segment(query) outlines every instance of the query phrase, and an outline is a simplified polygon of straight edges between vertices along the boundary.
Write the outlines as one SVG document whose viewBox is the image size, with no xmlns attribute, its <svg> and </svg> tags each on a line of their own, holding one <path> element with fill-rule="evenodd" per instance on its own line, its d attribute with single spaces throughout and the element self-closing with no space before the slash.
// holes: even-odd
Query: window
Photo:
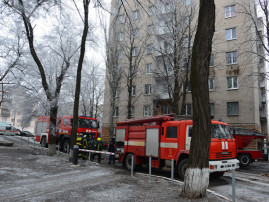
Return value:
<svg viewBox="0 0 269 202">
<path fill-rule="evenodd" d="M 122 32 L 120 32 L 118 36 L 118 41 L 123 41 L 124 37 L 124 33 Z"/>
<path fill-rule="evenodd" d="M 182 70 L 186 70 L 189 66 L 190 69 L 191 64 L 190 66 L 191 61 L 190 60 L 188 65 L 188 58 L 183 58 L 182 65 Z"/>
<path fill-rule="evenodd" d="M 235 51 L 231 52 L 226 52 L 226 63 L 227 65 L 232 64 L 237 64 L 237 52 Z"/>
<path fill-rule="evenodd" d="M 215 79 L 211 78 L 208 80 L 209 90 L 210 91 L 214 90 L 214 80 Z"/>
<path fill-rule="evenodd" d="M 125 15 L 119 15 L 118 18 L 118 23 L 120 23 L 121 24 L 125 22 Z"/>
<path fill-rule="evenodd" d="M 133 20 L 138 20 L 139 18 L 139 10 L 135 10 L 134 12 L 133 10 Z"/>
<path fill-rule="evenodd" d="M 138 55 L 138 48 L 136 47 L 134 47 L 132 51 L 132 56 L 135 57 Z"/>
<path fill-rule="evenodd" d="M 225 7 L 225 18 L 233 17 L 237 14 L 236 13 L 235 5 L 233 5 Z"/>
<path fill-rule="evenodd" d="M 173 21 L 165 21 L 164 26 L 164 32 L 167 33 L 172 32 L 173 28 Z"/>
<path fill-rule="evenodd" d="M 151 84 L 146 84 L 145 87 L 145 95 L 150 95 L 151 93 Z"/>
<path fill-rule="evenodd" d="M 115 93 L 115 97 L 120 97 L 120 88 L 116 88 Z"/>
<path fill-rule="evenodd" d="M 68 124 L 68 119 L 63 119 L 63 126 L 67 126 Z"/>
<path fill-rule="evenodd" d="M 185 0 L 184 3 L 186 6 L 191 5 L 192 1 L 193 0 Z"/>
<path fill-rule="evenodd" d="M 134 39 L 135 38 L 138 38 L 139 36 L 139 29 L 134 29 L 132 34 L 133 34 Z"/>
<path fill-rule="evenodd" d="M 227 89 L 238 89 L 238 78 L 236 77 L 227 77 Z"/>
<path fill-rule="evenodd" d="M 165 106 L 161 106 L 161 110 L 162 112 L 160 113 L 165 114 L 170 114 L 170 106 L 168 105 L 163 105 Z"/>
<path fill-rule="evenodd" d="M 210 66 L 214 66 L 214 54 L 211 54 L 210 59 Z"/>
<path fill-rule="evenodd" d="M 118 6 L 120 7 L 126 3 L 126 0 L 118 0 Z"/>
<path fill-rule="evenodd" d="M 173 70 L 172 64 L 169 62 L 168 63 L 167 61 L 166 66 L 168 72 L 172 72 Z"/>
<path fill-rule="evenodd" d="M 191 115 L 191 104 L 186 104 L 185 107 L 185 115 Z"/>
<path fill-rule="evenodd" d="M 147 54 L 152 54 L 153 52 L 152 44 L 148 44 L 147 47 Z"/>
<path fill-rule="evenodd" d="M 239 115 L 239 102 L 227 102 L 227 115 Z"/>
<path fill-rule="evenodd" d="M 166 130 L 166 138 L 177 138 L 177 127 L 167 127 Z"/>
<path fill-rule="evenodd" d="M 231 29 L 226 29 L 225 32 L 226 36 L 226 40 L 232 40 L 237 38 L 236 33 L 236 28 L 229 28 Z"/>
<path fill-rule="evenodd" d="M 132 96 L 135 96 L 136 94 L 136 86 L 132 86 L 131 93 Z"/>
<path fill-rule="evenodd" d="M 120 59 L 123 57 L 123 50 L 118 50 L 116 54 L 117 54 L 119 60 Z"/>
<path fill-rule="evenodd" d="M 147 32 L 148 34 L 152 34 L 153 32 L 154 26 L 152 25 L 148 25 L 147 28 Z"/>
<path fill-rule="evenodd" d="M 166 41 L 164 41 L 164 49 L 165 53 L 171 53 L 172 52 L 172 48 L 171 44 Z"/>
<path fill-rule="evenodd" d="M 185 48 L 190 47 L 188 46 L 192 46 L 191 42 L 188 37 L 186 37 L 183 39 L 183 44 L 181 45 Z"/>
<path fill-rule="evenodd" d="M 163 91 L 161 92 L 165 93 L 168 93 L 168 84 L 164 84 L 162 85 Z"/>
<path fill-rule="evenodd" d="M 163 13 L 164 13 L 172 11 L 173 7 L 173 3 L 171 2 L 162 2 L 163 4 L 163 9 L 162 7 Z"/>
<path fill-rule="evenodd" d="M 149 7 L 148 8 L 148 15 L 151 16 L 154 14 L 154 8 L 155 7 L 151 6 Z"/>
<path fill-rule="evenodd" d="M 186 92 L 191 92 L 191 88 L 190 81 L 187 85 Z M 185 84 L 184 82 L 182 85 L 182 92 L 184 92 Z"/>
<path fill-rule="evenodd" d="M 135 117 L 135 107 L 133 106 L 131 106 L 131 117 Z"/>
<path fill-rule="evenodd" d="M 211 116 L 214 116 L 214 103 L 210 103 L 210 112 Z"/>
<path fill-rule="evenodd" d="M 150 116 L 151 114 L 151 110 L 149 105 L 145 105 L 147 106 L 144 106 L 144 116 Z"/>
<path fill-rule="evenodd" d="M 146 74 L 151 74 L 152 72 L 152 63 L 148 64 L 146 64 Z"/>
<path fill-rule="evenodd" d="M 118 117 L 119 113 L 119 107 L 115 107 L 114 110 L 113 117 Z"/>
</svg>

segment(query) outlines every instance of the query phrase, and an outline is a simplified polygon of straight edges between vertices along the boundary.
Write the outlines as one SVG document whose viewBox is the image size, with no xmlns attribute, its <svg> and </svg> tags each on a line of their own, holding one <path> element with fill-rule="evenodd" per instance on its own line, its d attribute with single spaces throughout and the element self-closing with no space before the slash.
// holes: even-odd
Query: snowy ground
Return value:
<svg viewBox="0 0 269 202">
<path fill-rule="evenodd" d="M 34 146 L 37 148 L 27 147 L 26 141 L 19 140 L 12 147 L 0 146 L 0 201 L 79 201 L 170 201 L 192 201 L 178 197 L 181 190 L 181 185 L 176 182 L 172 182 L 161 178 L 152 177 L 150 181 L 146 175 L 136 173 L 134 177 L 130 177 L 130 173 L 126 170 L 107 165 L 107 159 L 103 160 L 101 166 L 97 163 L 81 162 L 79 166 L 75 166 L 68 162 L 68 157 L 64 154 L 60 154 L 53 157 L 47 157 L 45 149 L 42 151 L 39 145 Z M 207 193 L 207 197 L 196 201 L 227 201 L 211 193 Z M 0 137 L 0 142 L 4 140 L 3 137 Z"/>
</svg>

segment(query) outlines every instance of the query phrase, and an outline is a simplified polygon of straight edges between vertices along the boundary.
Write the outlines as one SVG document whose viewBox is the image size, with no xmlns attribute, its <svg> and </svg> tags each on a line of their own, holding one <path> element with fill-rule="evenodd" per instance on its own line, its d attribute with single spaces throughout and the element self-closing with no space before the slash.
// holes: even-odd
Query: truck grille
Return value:
<svg viewBox="0 0 269 202">
<path fill-rule="evenodd" d="M 217 153 L 216 154 L 216 158 L 219 158 L 217 159 L 222 158 L 231 158 L 232 156 L 232 152 L 219 152 Z"/>
</svg>

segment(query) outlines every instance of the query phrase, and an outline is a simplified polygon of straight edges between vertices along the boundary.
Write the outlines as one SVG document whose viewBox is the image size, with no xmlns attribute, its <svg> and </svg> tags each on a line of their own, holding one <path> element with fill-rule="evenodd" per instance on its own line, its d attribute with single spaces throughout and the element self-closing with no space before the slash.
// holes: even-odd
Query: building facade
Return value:
<svg viewBox="0 0 269 202">
<path fill-rule="evenodd" d="M 110 40 L 106 77 L 102 135 L 104 140 L 108 141 L 110 125 L 128 118 L 137 118 L 154 115 L 174 113 L 188 115 L 192 115 L 191 91 L 189 83 L 192 44 L 195 36 L 199 7 L 197 0 L 185 0 L 180 1 L 164 0 L 147 1 L 128 0 L 124 1 L 112 0 L 112 13 L 110 21 Z M 216 8 L 216 21 L 212 52 L 210 60 L 209 91 L 210 99 L 210 107 L 212 118 L 226 122 L 229 126 L 251 128 L 268 134 L 267 119 L 267 99 L 266 90 L 267 82 L 265 78 L 265 62 L 257 55 L 264 51 L 259 45 L 254 25 L 242 11 L 246 8 L 256 16 L 256 8 L 254 1 L 240 0 L 215 0 Z M 118 72 L 116 77 L 111 72 Z M 263 31 L 262 25 L 258 30 Z M 115 61 L 111 63 L 113 57 Z"/>
</svg>

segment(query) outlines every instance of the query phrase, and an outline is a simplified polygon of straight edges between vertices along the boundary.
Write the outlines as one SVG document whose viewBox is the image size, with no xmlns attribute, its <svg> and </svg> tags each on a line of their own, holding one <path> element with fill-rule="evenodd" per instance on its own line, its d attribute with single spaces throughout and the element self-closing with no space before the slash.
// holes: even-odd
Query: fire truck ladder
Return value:
<svg viewBox="0 0 269 202">
<path fill-rule="evenodd" d="M 143 125 L 149 123 L 154 123 L 155 121 L 156 125 L 158 125 L 163 121 L 168 121 L 173 120 L 175 119 L 174 114 L 166 114 L 162 115 L 152 116 L 136 119 L 127 119 L 126 121 L 118 122 L 117 124 L 118 126 L 133 125 Z"/>
</svg>

